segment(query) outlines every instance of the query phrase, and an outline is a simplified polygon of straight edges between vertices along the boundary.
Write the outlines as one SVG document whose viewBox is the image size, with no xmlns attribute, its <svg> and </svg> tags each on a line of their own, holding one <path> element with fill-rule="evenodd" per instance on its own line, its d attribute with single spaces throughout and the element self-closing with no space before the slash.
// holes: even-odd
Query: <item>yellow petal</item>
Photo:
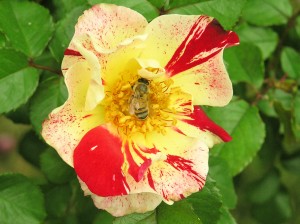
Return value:
<svg viewBox="0 0 300 224">
<path fill-rule="evenodd" d="M 81 185 L 82 191 L 83 189 L 85 195 L 91 195 L 92 198 L 96 207 L 107 211 L 114 216 L 122 216 L 133 213 L 143 213 L 154 210 L 162 201 L 162 197 L 159 195 L 147 191 L 141 191 L 141 193 L 132 193 L 128 195 L 121 196 L 105 197 L 101 197 L 94 194 L 90 191 L 84 182 L 79 179 Z"/>
<path fill-rule="evenodd" d="M 180 86 L 182 90 L 192 95 L 193 97 L 193 104 L 196 105 L 223 106 L 228 104 L 231 99 L 233 94 L 232 85 L 225 67 L 223 60 L 223 51 L 222 51 L 210 59 L 206 62 L 172 77 L 173 82 L 174 80 L 174 85 Z"/>
<path fill-rule="evenodd" d="M 154 187 L 157 193 L 162 195 L 166 201 L 176 201 L 188 196 L 193 193 L 199 191 L 204 186 L 208 169 L 208 147 L 204 142 L 198 139 L 189 137 L 169 129 L 166 135 L 156 134 L 154 133 L 148 136 L 148 141 L 153 143 L 160 152 L 165 154 L 166 158 L 154 162 L 149 168 Z"/>
<path fill-rule="evenodd" d="M 149 80 L 155 79 L 161 77 L 165 75 L 165 70 L 160 64 L 157 60 L 151 59 L 145 59 L 138 58 L 136 59 L 141 68 L 138 70 L 138 74 L 142 77 Z"/>
<path fill-rule="evenodd" d="M 104 49 L 113 49 L 117 47 L 120 43 L 127 39 L 143 33 L 144 29 L 148 23 L 146 19 L 142 15 L 137 12 L 125 7 L 108 4 L 101 4 L 93 6 L 91 9 L 85 11 L 83 15 L 79 18 L 75 30 L 74 38 L 79 36 L 87 34 L 93 37 L 97 41 L 97 45 L 102 47 Z"/>
<path fill-rule="evenodd" d="M 159 62 L 162 67 L 166 67 L 165 66 L 171 58 L 178 47 L 183 41 L 186 37 L 190 30 L 192 26 L 198 18 L 200 16 L 186 15 L 164 15 L 154 19 L 154 20 L 150 22 L 145 31 L 149 36 L 145 42 L 145 48 L 139 58 L 153 58 Z"/>
<path fill-rule="evenodd" d="M 66 51 L 62 66 L 63 73 L 65 73 L 73 63 L 84 60 L 82 53 L 76 46 L 75 41 L 81 41 L 81 45 L 89 51 L 96 55 L 101 66 L 103 79 L 110 79 L 112 75 L 114 76 L 118 76 L 130 59 L 136 56 L 129 53 L 122 47 L 130 45 L 134 42 L 138 42 L 143 40 L 148 36 L 144 34 L 144 30 L 148 23 L 144 17 L 138 13 L 126 7 L 107 4 L 94 5 L 91 9 L 85 11 L 83 15 L 79 19 L 75 29 L 75 33 L 67 50 Z M 121 53 L 112 54 L 122 48 Z M 135 46 L 133 50 L 135 50 L 140 47 Z M 111 80 L 104 80 L 108 82 Z"/>
<path fill-rule="evenodd" d="M 90 111 L 84 110 L 90 79 L 92 75 L 87 62 L 82 62 L 76 64 L 69 69 L 65 76 L 65 81 L 68 89 L 69 95 L 68 99 L 64 105 L 52 111 L 47 120 L 43 124 L 42 135 L 46 142 L 57 150 L 59 154 L 69 165 L 73 166 L 73 151 L 86 132 L 104 122 L 104 113 L 103 108 L 99 106 Z"/>
<path fill-rule="evenodd" d="M 182 121 L 178 120 L 176 124 L 176 127 L 184 134 L 188 136 L 193 137 L 199 139 L 205 143 L 209 148 L 211 148 L 216 144 L 223 142 L 218 136 L 208 131 L 205 131 L 201 130 L 198 128 Z"/>
<path fill-rule="evenodd" d="M 101 73 L 101 69 L 98 58 L 96 56 L 93 52 L 88 50 L 82 46 L 81 42 L 75 39 L 74 44 L 77 48 L 81 54 L 85 58 L 87 63 L 88 63 L 91 75 L 90 77 L 89 84 L 86 97 L 85 106 L 85 110 L 91 110 L 95 108 L 102 100 L 104 97 L 104 88 L 102 84 Z"/>
</svg>

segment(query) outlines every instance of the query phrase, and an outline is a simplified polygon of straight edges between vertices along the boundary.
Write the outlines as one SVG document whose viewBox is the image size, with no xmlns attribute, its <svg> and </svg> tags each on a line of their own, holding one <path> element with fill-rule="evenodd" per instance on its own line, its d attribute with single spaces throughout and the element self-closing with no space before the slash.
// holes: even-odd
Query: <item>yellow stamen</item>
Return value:
<svg viewBox="0 0 300 224">
<path fill-rule="evenodd" d="M 162 134 L 166 134 L 166 128 L 176 125 L 178 117 L 186 115 L 192 111 L 192 105 L 188 104 L 191 100 L 191 96 L 181 91 L 180 87 L 174 87 L 171 79 L 160 81 L 151 80 L 149 84 L 148 103 L 148 117 L 144 120 L 139 119 L 136 115 L 129 113 L 129 103 L 134 91 L 132 88 L 137 81 L 139 77 L 135 76 L 130 80 L 120 80 L 108 88 L 103 104 L 105 108 L 106 114 L 105 116 L 106 122 L 113 124 L 116 129 L 118 134 L 124 139 L 129 139 L 134 133 L 141 133 L 146 134 L 150 132 L 157 132 Z"/>
</svg>

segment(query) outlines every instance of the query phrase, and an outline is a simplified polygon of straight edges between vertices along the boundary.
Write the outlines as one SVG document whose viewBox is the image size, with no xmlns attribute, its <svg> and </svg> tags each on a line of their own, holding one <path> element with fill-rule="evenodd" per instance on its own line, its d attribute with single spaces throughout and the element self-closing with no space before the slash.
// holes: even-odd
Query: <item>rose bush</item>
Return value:
<svg viewBox="0 0 300 224">
<path fill-rule="evenodd" d="M 239 44 L 238 36 L 233 31 L 225 31 L 214 18 L 206 16 L 166 15 L 158 17 L 148 24 L 144 17 L 131 9 L 113 5 L 101 4 L 92 7 L 79 18 L 72 41 L 65 53 L 62 68 L 69 94 L 68 100 L 60 107 L 55 109 L 43 124 L 42 134 L 47 143 L 54 147 L 65 162 L 74 167 L 85 194 L 91 196 L 96 206 L 107 211 L 116 216 L 120 216 L 135 212 L 144 212 L 155 209 L 162 200 L 170 204 L 200 190 L 204 186 L 208 169 L 208 149 L 217 143 L 229 141 L 231 138 L 224 130 L 209 119 L 198 105 L 223 106 L 229 102 L 232 96 L 232 85 L 223 62 L 223 48 Z M 144 94 L 146 104 L 142 107 L 148 115 L 144 120 L 129 111 L 136 92 L 136 86 L 141 78 L 147 81 L 147 90 Z"/>
</svg>

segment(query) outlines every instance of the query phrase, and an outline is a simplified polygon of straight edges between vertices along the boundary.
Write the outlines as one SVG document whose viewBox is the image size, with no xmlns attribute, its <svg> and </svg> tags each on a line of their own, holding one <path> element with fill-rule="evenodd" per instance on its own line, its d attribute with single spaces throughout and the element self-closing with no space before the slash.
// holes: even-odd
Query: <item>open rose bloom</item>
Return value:
<svg viewBox="0 0 300 224">
<path fill-rule="evenodd" d="M 141 213 L 155 209 L 163 201 L 169 204 L 184 198 L 203 188 L 208 170 L 208 162 L 209 150 L 214 144 L 229 141 L 230 137 L 225 131 L 210 120 L 198 105 L 223 106 L 229 102 L 232 96 L 232 86 L 223 62 L 223 49 L 238 44 L 239 40 L 234 32 L 224 30 L 216 20 L 208 16 L 190 15 L 167 15 L 161 16 L 148 23 L 142 15 L 128 8 L 113 5 L 99 4 L 84 12 L 77 22 L 74 36 L 65 54 L 62 65 L 62 69 L 69 94 L 67 101 L 60 107 L 55 109 L 43 124 L 42 134 L 47 143 L 54 147 L 65 162 L 74 167 L 85 195 L 90 195 L 98 208 L 107 210 L 116 217 L 135 212 Z"/>
</svg>

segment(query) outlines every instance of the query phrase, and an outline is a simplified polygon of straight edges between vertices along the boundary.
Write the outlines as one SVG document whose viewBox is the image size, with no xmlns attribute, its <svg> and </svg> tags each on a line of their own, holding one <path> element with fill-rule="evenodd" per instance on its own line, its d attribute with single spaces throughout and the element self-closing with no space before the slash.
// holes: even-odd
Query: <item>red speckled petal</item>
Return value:
<svg viewBox="0 0 300 224">
<path fill-rule="evenodd" d="M 85 11 L 83 15 L 78 19 L 78 22 L 75 28 L 75 33 L 73 38 L 79 37 L 87 34 L 94 37 L 99 43 L 103 49 L 112 49 L 118 46 L 120 42 L 124 41 L 126 39 L 131 38 L 143 32 L 148 23 L 146 19 L 142 15 L 137 12 L 125 7 L 121 6 L 106 4 L 101 4 L 93 6 L 91 9 Z"/>
<path fill-rule="evenodd" d="M 223 48 L 238 44 L 238 37 L 234 32 L 228 31 L 224 31 L 220 26 L 213 18 L 204 16 L 166 15 L 153 19 L 146 29 L 149 36 L 145 42 L 145 48 L 139 58 L 149 59 L 154 57 L 167 71 L 168 75 L 172 77 L 176 85 L 180 86 L 185 92 L 190 93 L 193 97 L 193 104 L 198 105 L 223 106 L 229 103 L 232 97 L 232 85 L 227 73 L 223 60 Z"/>
<path fill-rule="evenodd" d="M 148 183 L 159 194 L 167 201 L 176 201 L 188 196 L 193 193 L 199 191 L 204 186 L 208 169 L 208 148 L 206 144 L 200 140 L 186 136 L 169 129 L 166 135 L 154 134 L 148 137 L 148 141 L 154 142 L 156 150 L 160 151 L 157 155 L 161 154 L 152 164 L 149 168 L 149 175 L 147 175 Z"/>
<path fill-rule="evenodd" d="M 84 182 L 79 179 L 81 186 L 82 190 L 84 191 L 85 195 L 90 195 L 93 200 L 96 207 L 100 209 L 106 210 L 114 216 L 122 216 L 133 213 L 144 213 L 149 211 L 153 211 L 162 201 L 162 197 L 154 193 L 149 193 L 152 191 L 146 189 L 141 186 L 137 186 L 145 191 L 141 193 L 135 193 L 121 196 L 117 196 L 101 197 L 92 193 L 88 188 Z"/>
<path fill-rule="evenodd" d="M 158 61 L 163 68 L 172 57 L 179 45 L 183 42 L 190 30 L 193 25 L 197 20 L 198 16 L 176 15 L 164 15 L 156 18 L 150 22 L 145 31 L 149 35 L 145 42 L 145 48 L 139 58 L 146 59 L 154 59 Z"/>
<path fill-rule="evenodd" d="M 68 89 L 69 97 L 62 107 L 57 108 L 51 112 L 48 119 L 43 122 L 42 129 L 42 135 L 46 142 L 54 148 L 55 148 L 64 161 L 73 167 L 73 151 L 85 133 L 96 126 L 101 125 L 104 121 L 104 111 L 102 106 L 99 106 L 90 111 L 85 111 L 84 108 L 87 92 L 89 85 L 89 78 L 91 74 L 89 67 L 85 62 L 81 62 L 74 65 L 69 69 L 65 76 L 65 82 Z"/>
<path fill-rule="evenodd" d="M 193 99 L 193 104 L 196 105 L 223 106 L 227 105 L 231 99 L 233 94 L 232 85 L 227 72 L 225 66 L 223 62 L 223 51 L 211 58 L 206 62 L 172 77 L 175 85 L 180 87 L 184 91 L 192 95 Z"/>
<path fill-rule="evenodd" d="M 216 55 L 226 47 L 237 45 L 239 42 L 239 38 L 234 32 L 230 31 L 225 31 L 218 22 L 210 17 L 206 16 L 200 16 L 195 23 L 194 23 L 184 41 L 179 46 L 170 60 L 167 64 L 165 68 L 168 76 L 172 76 L 187 70 L 205 62 Z"/>
<path fill-rule="evenodd" d="M 122 43 L 129 39 L 142 34 L 148 23 L 146 19 L 140 14 L 126 7 L 107 4 L 94 5 L 91 9 L 85 11 L 83 15 L 79 18 L 75 28 L 75 33 L 69 46 L 65 53 L 65 57 L 62 65 L 63 73 L 67 70 L 71 64 L 77 61 L 84 60 L 81 55 L 81 54 L 74 44 L 75 39 L 81 41 L 84 46 L 85 47 L 100 58 L 99 52 L 94 49 L 99 47 L 104 54 L 112 52 Z"/>
<path fill-rule="evenodd" d="M 121 139 L 113 135 L 103 126 L 98 126 L 87 133 L 82 139 L 74 151 L 74 169 L 79 177 L 88 187 L 91 192 L 97 195 L 105 197 L 109 196 L 126 195 L 130 190 L 122 171 L 122 166 L 124 162 L 124 157 L 122 151 L 122 144 Z"/>
<path fill-rule="evenodd" d="M 126 143 L 124 147 L 125 149 L 126 160 L 127 160 L 129 166 L 128 171 L 129 174 L 134 178 L 136 182 L 138 182 L 143 178 L 145 173 L 148 169 L 152 162 L 151 159 L 147 158 L 140 153 L 140 149 L 138 149 L 135 145 L 130 143 L 131 144 Z"/>
<path fill-rule="evenodd" d="M 231 141 L 231 136 L 222 128 L 213 122 L 205 113 L 199 106 L 195 106 L 193 112 L 190 116 L 191 120 L 184 120 L 182 121 L 189 125 L 185 126 L 180 124 L 177 126 L 180 130 L 181 131 L 188 136 L 195 137 L 199 136 L 200 137 L 202 132 L 207 132 L 216 136 L 222 141 L 225 142 Z M 211 136 L 213 140 L 213 138 L 215 136 Z"/>
</svg>

